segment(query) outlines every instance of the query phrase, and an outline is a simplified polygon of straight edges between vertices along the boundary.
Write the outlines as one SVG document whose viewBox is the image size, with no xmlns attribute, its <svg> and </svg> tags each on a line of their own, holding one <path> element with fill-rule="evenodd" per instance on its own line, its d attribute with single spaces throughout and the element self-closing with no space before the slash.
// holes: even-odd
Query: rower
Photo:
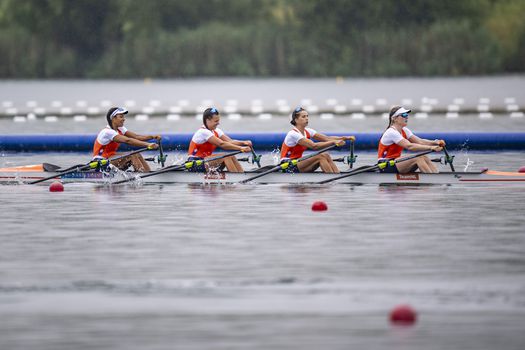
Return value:
<svg viewBox="0 0 525 350">
<path fill-rule="evenodd" d="M 407 128 L 408 118 L 411 111 L 401 106 L 395 106 L 390 110 L 389 117 L 389 123 L 387 128 L 380 139 L 378 149 L 378 162 L 383 162 L 388 159 L 396 159 L 400 157 L 404 149 L 417 152 L 426 150 L 441 151 L 446 144 L 444 140 L 429 140 L 420 138 L 414 134 Z M 439 173 L 436 167 L 426 155 L 415 158 L 394 164 L 389 163 L 386 167 L 380 170 L 381 172 L 394 173 L 407 173 L 416 171 L 418 169 L 423 173 Z"/>
<path fill-rule="evenodd" d="M 309 121 L 309 116 L 307 111 L 301 107 L 297 107 L 292 113 L 290 123 L 294 126 L 292 130 L 288 132 L 282 144 L 281 151 L 281 163 L 291 160 L 301 158 L 305 149 L 319 150 L 334 145 L 340 146 L 344 145 L 346 140 L 355 141 L 355 136 L 328 136 L 317 132 L 313 129 L 307 128 Z M 293 166 L 288 167 L 287 172 L 314 172 L 319 166 L 324 173 L 339 173 L 340 171 L 328 153 L 322 153 L 300 162 Z M 312 139 L 318 141 L 313 143 Z"/>
<path fill-rule="evenodd" d="M 146 142 L 146 141 L 153 139 L 161 141 L 161 135 L 140 135 L 130 131 L 124 126 L 125 120 L 125 114 L 129 113 L 126 109 L 119 107 L 113 107 L 108 110 L 106 117 L 108 124 L 105 128 L 100 131 L 94 143 L 93 150 L 93 160 L 107 159 L 116 154 L 121 143 L 123 143 L 138 147 L 147 147 L 151 149 L 157 149 L 159 144 Z M 132 165 L 135 171 L 144 172 L 148 172 L 152 170 L 144 159 L 141 154 L 137 153 L 117 160 L 112 162 L 113 165 L 122 170 L 126 170 Z"/>
<path fill-rule="evenodd" d="M 218 147 L 225 150 L 233 150 L 245 152 L 250 152 L 253 146 L 251 140 L 234 140 L 227 135 L 218 127 L 220 123 L 220 113 L 215 107 L 205 109 L 203 113 L 203 124 L 200 129 L 195 132 L 191 140 L 188 152 L 189 157 L 187 161 L 207 159 L 213 154 L 214 157 L 220 156 L 223 154 L 214 154 L 214 150 Z M 202 172 L 207 171 L 209 167 L 222 170 L 225 166 L 229 172 L 245 172 L 237 159 L 233 155 L 216 161 L 212 161 L 208 163 L 193 166 L 189 171 Z"/>
</svg>

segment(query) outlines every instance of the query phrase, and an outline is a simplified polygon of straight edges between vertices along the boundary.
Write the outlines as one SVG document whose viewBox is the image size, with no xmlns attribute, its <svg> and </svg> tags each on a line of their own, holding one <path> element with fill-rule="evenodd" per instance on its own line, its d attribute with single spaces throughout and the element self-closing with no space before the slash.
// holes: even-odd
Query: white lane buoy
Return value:
<svg viewBox="0 0 525 350">
<path fill-rule="evenodd" d="M 45 116 L 44 121 L 47 122 L 56 122 L 58 121 L 58 117 L 53 115 L 48 115 L 50 116 Z"/>
<path fill-rule="evenodd" d="M 263 112 L 263 107 L 260 105 L 252 105 L 250 109 L 251 113 L 254 114 L 258 114 Z"/>
<path fill-rule="evenodd" d="M 477 107 L 477 111 L 480 112 L 488 112 L 490 109 L 488 105 L 478 105 Z"/>
<path fill-rule="evenodd" d="M 258 116 L 258 119 L 265 120 L 269 120 L 273 118 L 272 114 L 268 113 L 263 113 Z"/>
<path fill-rule="evenodd" d="M 335 116 L 331 113 L 322 113 L 320 116 L 320 118 L 324 120 L 333 119 L 334 117 Z"/>
<path fill-rule="evenodd" d="M 142 113 L 147 114 L 154 114 L 155 110 L 155 108 L 151 106 L 144 106 L 142 109 Z"/>
<path fill-rule="evenodd" d="M 242 118 L 241 114 L 237 113 L 232 113 L 227 115 L 227 119 L 232 120 L 240 120 Z"/>
<path fill-rule="evenodd" d="M 88 107 L 87 109 L 87 113 L 90 114 L 98 114 L 100 113 L 100 109 L 97 107 Z"/>
<path fill-rule="evenodd" d="M 374 113 L 375 111 L 375 106 L 371 105 L 365 105 L 362 107 L 362 111 L 365 113 Z"/>
<path fill-rule="evenodd" d="M 73 118 L 74 121 L 77 122 L 83 122 L 87 121 L 87 116 L 85 115 L 75 115 Z"/>
<path fill-rule="evenodd" d="M 19 123 L 24 122 L 28 121 L 27 120 L 25 116 L 17 115 L 13 117 L 13 122 Z"/>
</svg>

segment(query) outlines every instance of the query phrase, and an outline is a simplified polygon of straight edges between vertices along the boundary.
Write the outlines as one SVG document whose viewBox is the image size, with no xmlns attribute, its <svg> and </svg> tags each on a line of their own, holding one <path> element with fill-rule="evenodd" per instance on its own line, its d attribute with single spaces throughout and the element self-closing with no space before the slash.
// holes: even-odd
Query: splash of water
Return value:
<svg viewBox="0 0 525 350">
<path fill-rule="evenodd" d="M 272 150 L 270 154 L 270 158 L 273 160 L 273 164 L 276 165 L 280 163 L 280 149 L 278 148 L 273 150 Z"/>
<path fill-rule="evenodd" d="M 177 153 L 172 157 L 174 158 L 172 163 L 170 164 L 172 165 L 181 164 L 185 162 L 186 158 L 181 153 Z"/>
<path fill-rule="evenodd" d="M 466 163 L 464 167 L 464 172 L 467 172 L 468 168 L 474 164 L 475 162 L 471 160 L 467 157 Z"/>
<path fill-rule="evenodd" d="M 469 140 L 468 138 L 466 141 L 459 146 L 459 151 L 466 159 L 466 160 L 463 171 L 466 172 L 475 162 L 469 158 L 469 148 L 468 144 Z"/>
</svg>

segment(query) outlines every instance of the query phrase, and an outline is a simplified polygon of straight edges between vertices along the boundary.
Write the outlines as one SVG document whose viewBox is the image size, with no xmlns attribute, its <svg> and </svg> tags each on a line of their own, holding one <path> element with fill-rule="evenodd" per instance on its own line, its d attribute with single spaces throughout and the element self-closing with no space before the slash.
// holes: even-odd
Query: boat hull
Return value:
<svg viewBox="0 0 525 350">
<path fill-rule="evenodd" d="M 332 182 L 342 184 L 388 184 L 411 185 L 452 184 L 496 183 L 513 184 L 525 184 L 525 173 L 490 171 L 482 172 L 444 172 L 437 174 L 424 174 L 420 173 L 398 174 L 367 172 L 346 177 Z M 237 183 L 257 174 L 256 172 L 238 173 L 221 172 L 208 174 L 202 173 L 194 173 L 183 171 L 172 171 L 141 179 L 135 179 L 145 173 L 129 173 L 107 174 L 99 172 L 75 172 L 61 176 L 51 179 L 43 183 L 59 180 L 64 183 L 98 183 L 107 184 L 127 178 L 133 178 L 132 182 L 165 184 L 172 183 L 183 183 L 196 184 L 203 183 L 220 184 Z M 277 172 L 265 175 L 248 183 L 259 184 L 311 184 L 332 178 L 335 175 L 318 172 L 310 173 L 281 173 Z M 51 176 L 54 172 L 14 171 L 0 171 L 0 183 L 21 184 Z"/>
</svg>

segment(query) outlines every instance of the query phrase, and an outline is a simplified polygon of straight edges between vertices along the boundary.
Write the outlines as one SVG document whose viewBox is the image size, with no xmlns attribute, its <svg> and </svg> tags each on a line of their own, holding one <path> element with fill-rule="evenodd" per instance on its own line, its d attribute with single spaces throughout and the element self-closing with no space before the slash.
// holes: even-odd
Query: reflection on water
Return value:
<svg viewBox="0 0 525 350">
<path fill-rule="evenodd" d="M 63 193 L 50 193 L 47 186 L 0 186 L 0 349 L 17 349 L 160 348 L 171 348 L 174 343 L 208 349 L 211 339 L 223 342 L 217 348 L 294 348 L 309 349 L 334 348 L 386 348 L 421 349 L 465 348 L 476 349 L 520 349 L 524 343 L 522 321 L 525 316 L 525 238 L 522 188 L 474 186 L 277 185 L 169 184 L 103 186 L 91 184 L 67 184 Z M 388 311 L 400 303 L 411 303 L 419 312 L 419 323 L 403 335 L 387 324 Z M 479 163 L 505 169 L 525 164 L 523 153 L 468 154 Z M 46 159 L 73 164 L 77 162 L 76 154 L 32 154 L 9 157 L 13 163 Z M 327 203 L 328 211 L 312 213 L 311 204 L 319 199 Z M 363 154 L 360 161 L 366 164 L 375 154 Z"/>
</svg>

